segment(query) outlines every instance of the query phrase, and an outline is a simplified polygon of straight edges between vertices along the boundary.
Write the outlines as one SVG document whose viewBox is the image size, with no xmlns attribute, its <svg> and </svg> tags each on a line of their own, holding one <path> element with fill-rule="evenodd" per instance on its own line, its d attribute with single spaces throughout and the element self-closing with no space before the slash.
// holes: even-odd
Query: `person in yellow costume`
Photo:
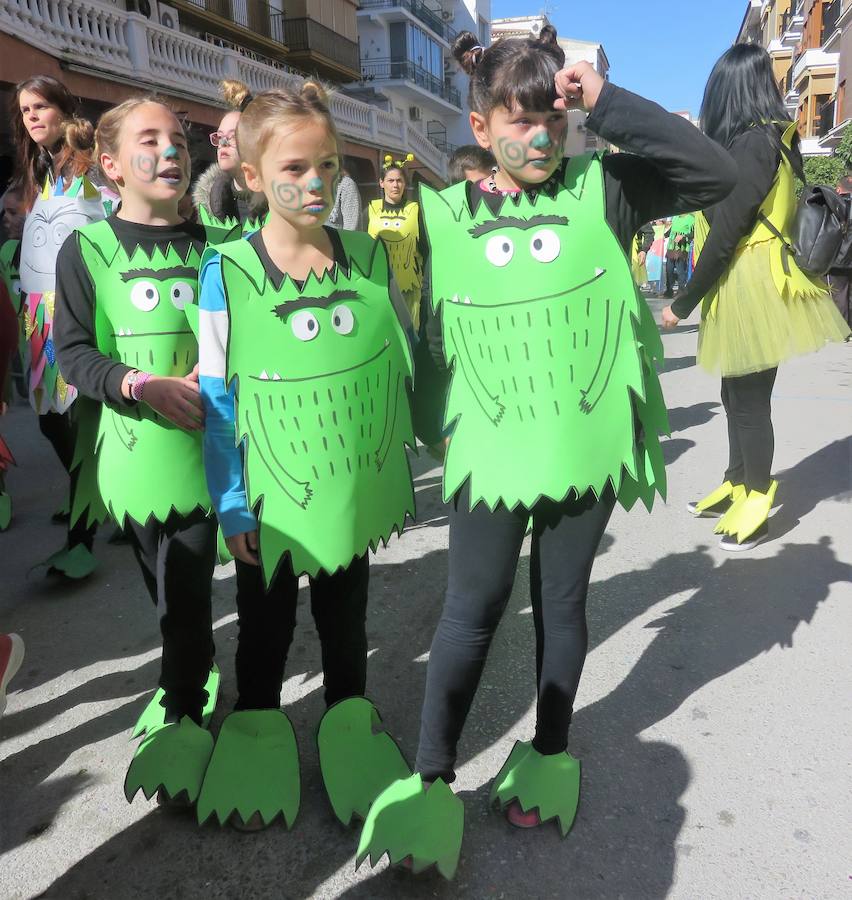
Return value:
<svg viewBox="0 0 852 900">
<path fill-rule="evenodd" d="M 698 351 L 699 365 L 722 376 L 722 399 L 728 419 L 729 464 L 721 486 L 687 507 L 694 516 L 720 517 L 716 528 L 722 550 L 749 550 L 768 536 L 768 521 L 778 484 L 770 477 L 774 447 L 771 396 L 779 364 L 792 357 L 817 350 L 830 341 L 843 341 L 850 332 L 832 301 L 827 285 L 799 269 L 788 247 L 796 206 L 794 168 L 801 169 L 796 123 L 789 123 L 767 51 L 756 45 L 739 44 L 724 53 L 709 76 L 702 107 L 701 124 L 706 134 L 727 148 L 739 165 L 739 184 L 726 200 L 697 216 L 695 235 L 696 263 L 693 276 L 682 295 L 663 311 L 663 325 L 673 327 L 702 303 Z"/>
<path fill-rule="evenodd" d="M 419 327 L 420 300 L 423 282 L 423 257 L 420 245 L 419 203 L 405 201 L 407 179 L 404 169 L 407 162 L 413 161 L 413 154 L 408 154 L 404 160 L 394 160 L 390 155 L 386 155 L 380 182 L 383 196 L 368 203 L 368 232 L 372 237 L 381 239 L 385 245 L 393 274 L 411 317 L 416 332 Z"/>
</svg>

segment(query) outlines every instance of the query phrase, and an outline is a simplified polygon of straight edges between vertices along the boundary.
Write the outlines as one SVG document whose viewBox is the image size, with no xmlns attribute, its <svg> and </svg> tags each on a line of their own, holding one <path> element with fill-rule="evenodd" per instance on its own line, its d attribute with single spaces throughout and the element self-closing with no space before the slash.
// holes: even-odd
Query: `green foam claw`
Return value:
<svg viewBox="0 0 852 900">
<path fill-rule="evenodd" d="M 4 531 L 8 528 L 11 521 L 12 513 L 12 503 L 11 496 L 5 492 L 0 492 L 0 531 Z"/>
<path fill-rule="evenodd" d="M 530 742 L 516 742 L 512 752 L 492 784 L 490 803 L 498 802 L 502 809 L 516 799 L 525 813 L 537 808 L 542 823 L 557 818 L 563 838 L 567 835 L 573 825 L 579 801 L 580 781 L 580 762 L 566 752 L 546 756 L 539 753 L 532 747 Z"/>
<path fill-rule="evenodd" d="M 138 719 L 131 734 L 131 740 L 145 735 L 155 728 L 163 725 L 165 720 L 165 710 L 161 702 L 165 696 L 162 688 L 158 688 Z M 220 681 L 220 672 L 218 666 L 213 664 L 205 686 L 207 697 L 202 713 L 202 727 L 208 727 L 217 703 Z"/>
<path fill-rule="evenodd" d="M 292 827 L 300 806 L 300 783 L 298 750 L 292 725 L 281 710 L 250 710 L 231 713 L 223 722 L 197 804 L 198 823 L 203 825 L 214 812 L 221 826 L 235 813 L 247 824 L 256 812 L 267 826 L 280 814 L 284 815 L 288 828 Z"/>
<path fill-rule="evenodd" d="M 96 570 L 98 563 L 94 555 L 82 544 L 78 544 L 71 548 L 65 547 L 50 556 L 42 565 L 63 574 L 68 578 L 74 580 L 81 580 L 88 577 Z"/>
<path fill-rule="evenodd" d="M 364 820 L 372 803 L 394 781 L 409 777 L 411 771 L 394 739 L 383 730 L 381 717 L 372 703 L 364 697 L 353 697 L 341 701 L 327 710 L 320 723 L 317 735 L 317 743 L 322 775 L 328 795 L 336 816 L 345 825 L 349 825 L 354 814 Z"/>
<path fill-rule="evenodd" d="M 213 737 L 208 731 L 200 727 L 187 716 L 178 723 L 169 723 L 153 729 L 140 744 L 135 753 L 126 776 L 124 788 L 127 801 L 131 802 L 139 789 L 149 800 L 161 787 L 172 800 L 185 792 L 189 803 L 195 802 L 198 797 L 204 777 L 213 749 Z"/>
<path fill-rule="evenodd" d="M 356 868 L 369 856 L 371 867 L 386 853 L 393 865 L 410 857 L 414 874 L 419 873 L 433 864 L 448 881 L 454 876 L 458 864 L 464 825 L 464 808 L 462 802 L 440 778 L 426 789 L 418 773 L 395 782 L 378 797 L 369 811 L 361 835 L 357 852 Z"/>
</svg>

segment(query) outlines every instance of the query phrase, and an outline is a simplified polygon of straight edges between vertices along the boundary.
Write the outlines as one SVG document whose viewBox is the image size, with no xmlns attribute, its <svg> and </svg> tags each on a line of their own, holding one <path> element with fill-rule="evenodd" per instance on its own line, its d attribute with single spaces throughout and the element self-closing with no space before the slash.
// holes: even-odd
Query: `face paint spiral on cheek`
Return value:
<svg viewBox="0 0 852 900">
<path fill-rule="evenodd" d="M 527 158 L 526 149 L 523 143 L 519 141 L 502 138 L 498 140 L 499 153 L 504 164 L 510 167 L 519 168 L 525 165 Z"/>
<path fill-rule="evenodd" d="M 131 167 L 136 177 L 141 181 L 152 183 L 156 178 L 157 161 L 156 157 L 145 154 L 138 154 L 131 159 Z"/>
<path fill-rule="evenodd" d="M 291 211 L 296 211 L 302 207 L 302 190 L 297 185 L 285 182 L 273 181 L 271 185 L 273 197 L 277 206 L 283 209 Z"/>
</svg>

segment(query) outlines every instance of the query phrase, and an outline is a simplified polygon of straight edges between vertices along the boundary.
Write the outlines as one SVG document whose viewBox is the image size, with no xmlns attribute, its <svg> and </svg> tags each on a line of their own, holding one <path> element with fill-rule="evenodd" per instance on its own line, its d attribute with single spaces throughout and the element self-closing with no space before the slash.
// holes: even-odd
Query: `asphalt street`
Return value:
<svg viewBox="0 0 852 900">
<path fill-rule="evenodd" d="M 334 820 L 320 780 L 313 734 L 323 710 L 319 653 L 305 591 L 282 700 L 301 744 L 302 808 L 291 832 L 280 823 L 259 834 L 244 834 L 159 810 L 140 795 L 128 806 L 121 785 L 134 748 L 128 733 L 157 682 L 159 646 L 157 624 L 128 547 L 107 544 L 108 526 L 95 544 L 101 567 L 90 581 L 73 586 L 47 579 L 37 564 L 61 544 L 63 532 L 49 521 L 63 494 L 63 474 L 28 407 L 18 403 L 0 425 L 19 463 L 7 479 L 15 509 L 12 528 L 0 536 L 0 629 L 21 633 L 28 649 L 0 728 L 0 898 L 333 898 L 810 898 L 840 898 L 852 892 L 850 773 L 852 742 L 852 345 L 835 346 L 782 367 L 775 392 L 777 508 L 771 521 L 771 540 L 752 552 L 732 557 L 717 548 L 710 521 L 690 518 L 684 505 L 718 484 L 726 461 L 726 434 L 717 381 L 695 366 L 696 327 L 688 323 L 664 337 L 667 359 L 663 384 L 671 414 L 668 502 L 653 510 L 616 511 L 596 563 L 589 601 L 590 646 L 569 747 L 583 763 L 583 794 L 576 825 L 564 841 L 554 825 L 526 832 L 514 830 L 487 804 L 490 783 L 517 739 L 530 738 L 534 719 L 534 650 L 527 549 L 460 747 L 458 789 L 466 807 L 466 829 L 457 879 L 448 884 L 434 871 L 418 877 L 397 868 L 353 866 L 357 835 Z M 419 522 L 375 556 L 371 577 L 369 693 L 410 759 L 414 757 L 428 650 L 446 587 L 447 522 L 440 495 L 440 471 L 426 454 L 415 460 Z M 236 635 L 233 572 L 217 569 L 214 602 L 217 656 L 224 677 L 213 733 L 234 702 L 233 655 Z"/>
</svg>

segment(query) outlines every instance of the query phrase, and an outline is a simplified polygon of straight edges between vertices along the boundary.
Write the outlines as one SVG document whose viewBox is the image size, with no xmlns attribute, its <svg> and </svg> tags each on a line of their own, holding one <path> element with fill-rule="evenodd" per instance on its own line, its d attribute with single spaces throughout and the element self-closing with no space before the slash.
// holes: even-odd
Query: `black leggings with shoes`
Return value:
<svg viewBox="0 0 852 900">
<path fill-rule="evenodd" d="M 236 656 L 236 670 L 238 694 L 237 710 L 262 709 L 278 709 L 286 661 L 295 631 L 299 581 L 285 559 L 266 591 L 261 568 L 236 560 L 239 635 Z M 369 559 L 365 555 L 355 558 L 348 567 L 330 575 L 323 572 L 310 580 L 311 609 L 320 641 L 324 676 L 326 706 L 351 696 L 363 696 L 366 686 L 367 655 L 366 614 L 369 578 Z"/>
<path fill-rule="evenodd" d="M 482 503 L 470 510 L 468 488 L 464 488 L 449 505 L 450 539 L 448 585 L 444 608 L 431 646 L 416 768 L 427 781 L 440 777 L 449 784 L 455 777 L 456 747 L 481 676 L 493 636 L 508 604 L 529 519 L 532 515 L 532 542 L 530 564 L 530 591 L 536 640 L 537 684 L 537 714 L 533 747 L 544 755 L 560 753 L 566 750 L 573 705 L 587 650 L 586 600 L 594 557 L 616 501 L 610 489 L 598 501 L 592 493 L 560 502 L 541 500 L 532 510 L 498 507 L 492 512 Z"/>
<path fill-rule="evenodd" d="M 721 397 L 727 417 L 729 444 L 729 465 L 724 479 L 735 485 L 743 483 L 748 491 L 768 492 L 771 482 L 771 469 L 774 452 L 774 433 L 771 417 L 771 396 L 777 374 L 777 367 L 738 377 L 722 377 Z"/>
</svg>

